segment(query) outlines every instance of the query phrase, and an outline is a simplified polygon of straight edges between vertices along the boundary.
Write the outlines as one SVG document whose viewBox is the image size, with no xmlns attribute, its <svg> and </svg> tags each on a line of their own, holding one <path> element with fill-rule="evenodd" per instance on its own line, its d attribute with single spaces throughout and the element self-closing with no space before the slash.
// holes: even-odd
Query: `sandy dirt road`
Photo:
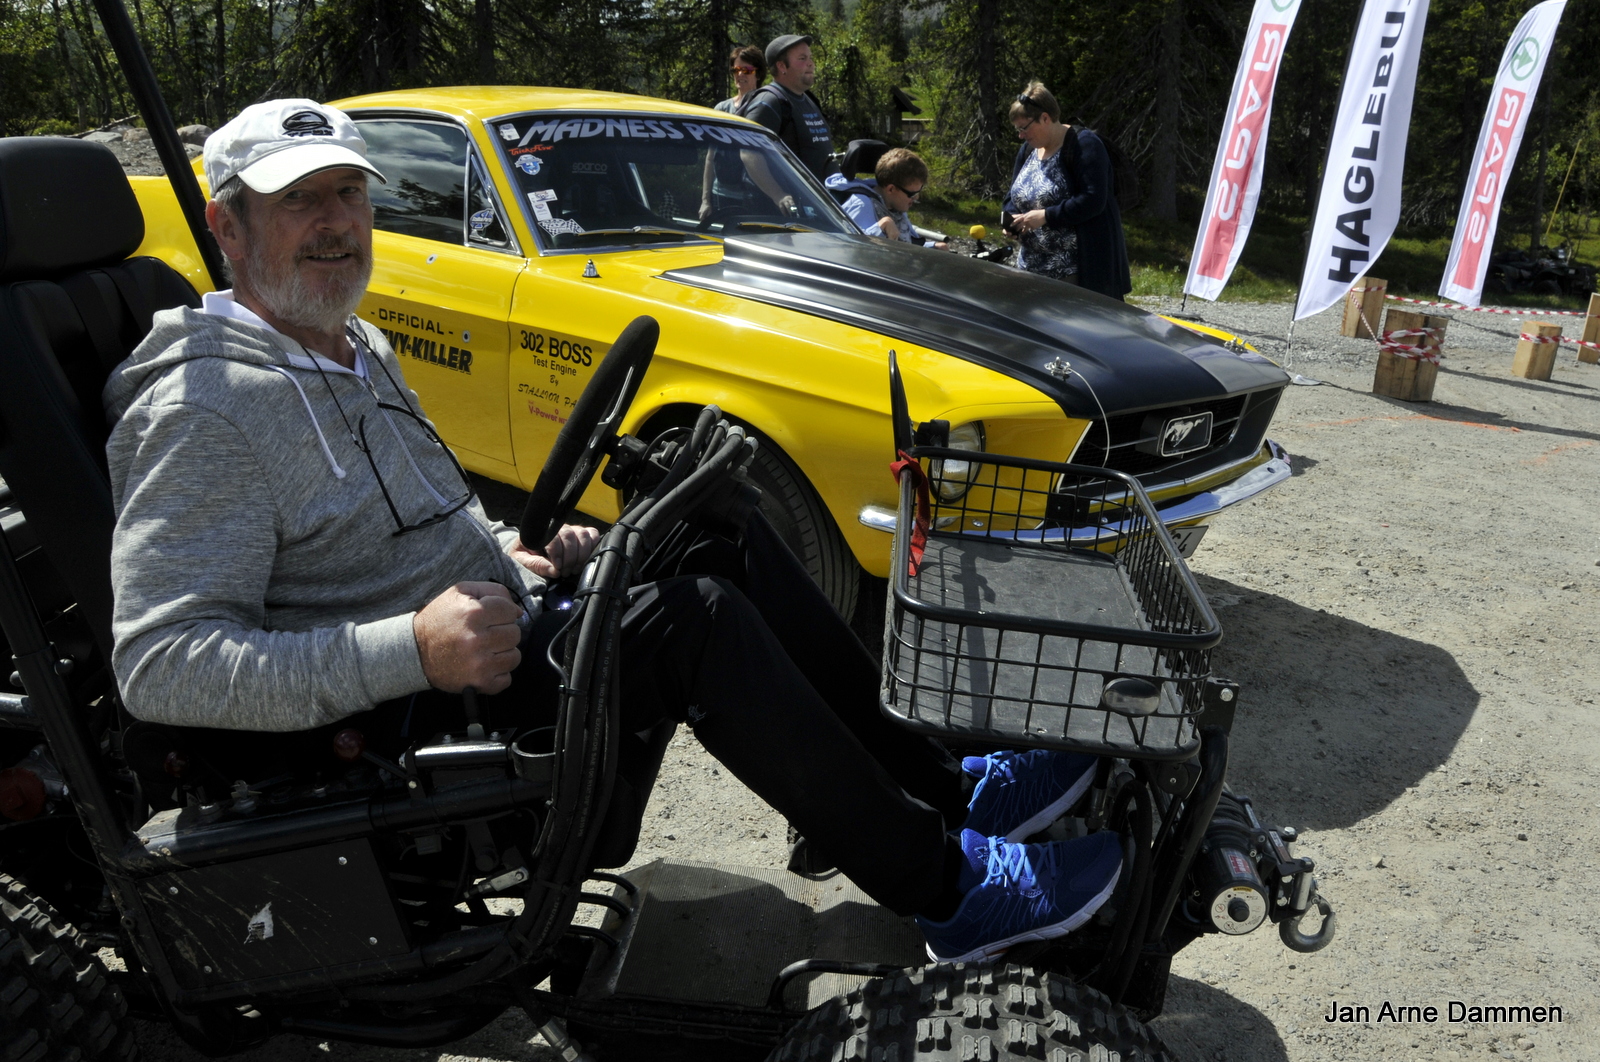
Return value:
<svg viewBox="0 0 1600 1062">
<path fill-rule="evenodd" d="M 1215 668 L 1244 684 L 1229 778 L 1275 820 L 1299 827 L 1341 921 L 1336 943 L 1311 957 L 1290 952 L 1267 930 L 1239 939 L 1204 938 L 1177 957 L 1166 1013 L 1155 1025 L 1182 1062 L 1600 1058 L 1600 925 L 1588 900 L 1600 887 L 1600 712 L 1600 632 L 1600 367 L 1579 365 L 1564 347 L 1552 382 L 1530 382 L 1509 375 L 1515 318 L 1453 323 L 1434 402 L 1418 406 L 1371 396 L 1373 344 L 1334 338 L 1334 314 L 1301 325 L 1293 367 L 1326 383 L 1288 389 L 1271 433 L 1294 455 L 1292 480 L 1219 518 L 1192 562 L 1227 631 Z M 782 867 L 784 822 L 709 759 L 689 734 L 679 734 L 650 807 L 637 862 L 664 856 Z M 554 1060 L 523 1018 L 511 1014 L 452 1048 L 397 1052 L 283 1037 L 243 1057 L 253 1062 L 311 1059 Z M 1282 354 L 1287 306 L 1222 305 L 1203 309 L 1207 320 L 1241 330 L 1270 353 Z M 1469 1006 L 1559 1006 L 1560 1023 L 1477 1024 L 1448 1021 L 1450 1000 Z M 149 1058 L 195 1057 L 155 1025 L 141 1029 Z M 1436 1023 L 1380 1020 L 1383 1005 L 1438 1008 Z M 1367 1008 L 1367 1021 L 1325 1022 L 1333 1004 Z"/>
</svg>

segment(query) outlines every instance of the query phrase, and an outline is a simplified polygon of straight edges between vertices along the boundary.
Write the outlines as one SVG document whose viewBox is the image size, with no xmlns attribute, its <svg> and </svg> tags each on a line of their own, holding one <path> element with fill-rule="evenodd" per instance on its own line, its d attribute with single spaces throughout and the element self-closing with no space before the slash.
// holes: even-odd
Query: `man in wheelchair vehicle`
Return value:
<svg viewBox="0 0 1600 1062">
<path fill-rule="evenodd" d="M 150 335 L 110 377 L 103 396 L 114 425 L 107 449 L 118 519 L 113 544 L 115 671 L 128 711 L 147 724 L 229 731 L 241 756 L 320 756 L 303 737 L 357 727 L 370 748 L 391 756 L 436 733 L 462 729 L 469 700 L 485 723 L 518 730 L 550 722 L 559 680 L 545 653 L 563 617 L 542 607 L 550 583 L 582 568 L 596 545 L 593 529 L 567 526 L 538 550 L 525 547 L 514 528 L 489 520 L 459 465 L 430 426 L 382 334 L 353 315 L 372 271 L 370 179 L 381 180 L 353 123 L 339 111 L 299 99 L 255 104 L 207 139 L 208 222 L 233 270 L 234 288 L 156 315 Z M 1022 843 L 1080 800 L 1095 773 L 1095 758 L 1044 751 L 955 759 L 938 744 L 893 725 L 878 709 L 879 666 L 850 631 L 760 514 L 723 536 L 680 526 L 640 571 L 621 630 L 623 729 L 639 733 L 666 719 L 691 725 L 705 747 L 878 903 L 918 920 L 936 960 L 994 956 L 1014 942 L 1058 937 L 1085 923 L 1110 896 L 1121 873 L 1122 843 L 1110 830 L 1067 841 Z"/>
</svg>

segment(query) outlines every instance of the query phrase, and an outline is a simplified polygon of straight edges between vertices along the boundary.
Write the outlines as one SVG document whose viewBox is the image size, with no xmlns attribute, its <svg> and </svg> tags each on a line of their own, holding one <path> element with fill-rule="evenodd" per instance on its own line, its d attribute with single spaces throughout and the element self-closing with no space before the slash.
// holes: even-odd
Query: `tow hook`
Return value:
<svg viewBox="0 0 1600 1062">
<path fill-rule="evenodd" d="M 1313 936 L 1301 932 L 1299 926 L 1310 910 L 1310 906 L 1279 924 L 1280 937 L 1285 946 L 1297 952 L 1309 954 L 1321 950 L 1333 940 L 1336 928 L 1336 917 L 1330 902 L 1318 894 L 1312 900 L 1322 918 L 1322 924 Z"/>
</svg>

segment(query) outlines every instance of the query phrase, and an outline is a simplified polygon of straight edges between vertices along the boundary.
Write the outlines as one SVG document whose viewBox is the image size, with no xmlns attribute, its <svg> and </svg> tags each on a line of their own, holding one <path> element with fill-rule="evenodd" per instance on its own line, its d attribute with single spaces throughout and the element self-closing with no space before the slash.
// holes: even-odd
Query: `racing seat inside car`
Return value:
<svg viewBox="0 0 1600 1062">
<path fill-rule="evenodd" d="M 104 447 L 109 433 L 100 397 L 107 376 L 148 333 L 155 310 L 201 303 L 190 283 L 158 258 L 128 258 L 144 239 L 144 216 L 114 153 L 100 144 L 41 137 L 0 139 L 0 477 L 5 483 L 0 510 L 21 509 L 21 520 L 7 516 L 5 533 L 12 554 L 32 553 L 23 568 L 36 607 L 45 617 L 58 652 L 71 660 L 74 685 L 96 683 L 79 704 L 114 689 L 110 672 L 112 597 L 109 560 L 115 517 Z M 238 760 L 252 750 L 295 737 L 133 724 L 124 732 L 123 751 L 157 808 L 173 783 L 164 768 L 169 751 L 207 764 L 225 781 L 261 778 Z M 647 798 L 673 728 L 669 724 L 641 735 L 624 735 L 619 775 L 593 855 L 596 866 L 619 866 L 631 856 Z"/>
</svg>

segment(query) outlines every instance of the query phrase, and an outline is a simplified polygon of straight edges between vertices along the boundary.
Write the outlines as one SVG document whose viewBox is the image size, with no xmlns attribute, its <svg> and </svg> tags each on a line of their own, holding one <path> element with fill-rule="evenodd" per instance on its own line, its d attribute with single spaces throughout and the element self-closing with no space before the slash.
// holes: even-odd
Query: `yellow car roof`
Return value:
<svg viewBox="0 0 1600 1062">
<path fill-rule="evenodd" d="M 344 109 L 415 109 L 447 113 L 468 119 L 487 120 L 518 112 L 556 110 L 630 112 L 657 114 L 667 113 L 726 120 L 735 116 L 696 105 L 632 94 L 573 89 L 522 86 L 465 86 L 391 91 L 332 101 L 329 105 Z"/>
</svg>

